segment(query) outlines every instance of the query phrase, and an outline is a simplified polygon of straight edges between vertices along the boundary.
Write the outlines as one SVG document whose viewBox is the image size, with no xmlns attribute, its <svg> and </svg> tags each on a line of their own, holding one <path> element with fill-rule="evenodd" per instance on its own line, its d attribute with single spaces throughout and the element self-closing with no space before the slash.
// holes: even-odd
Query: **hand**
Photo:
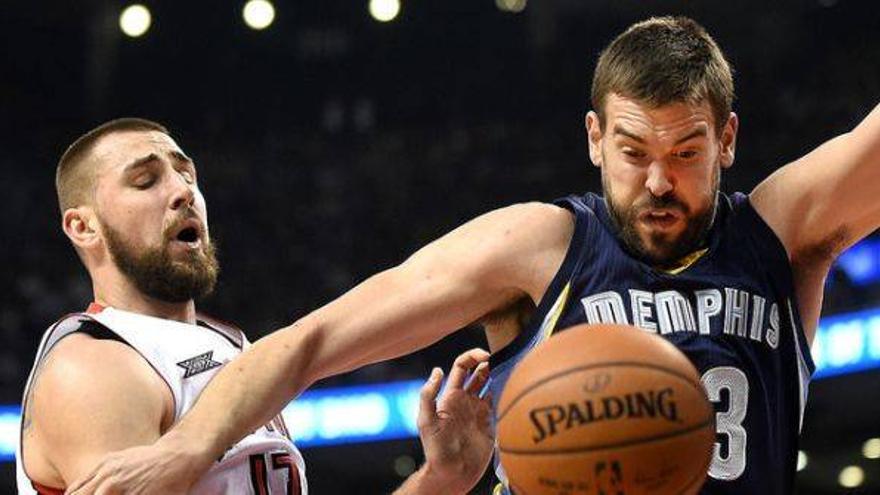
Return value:
<svg viewBox="0 0 880 495">
<path fill-rule="evenodd" d="M 65 495 L 114 495 L 118 494 L 133 495 L 168 495 L 185 494 L 211 466 L 212 462 L 192 450 L 192 442 L 178 441 L 172 430 L 152 445 L 131 448 L 109 454 L 103 458 L 90 474 L 70 484 Z"/>
<path fill-rule="evenodd" d="M 435 401 L 441 386 L 443 373 L 436 367 L 421 392 L 418 422 L 419 433 L 427 461 L 422 468 L 424 479 L 444 493 L 465 493 L 477 483 L 489 464 L 494 445 L 490 422 L 491 414 L 491 398 L 477 396 L 489 378 L 488 353 L 481 349 L 472 349 L 459 356 L 455 361 L 449 375 L 445 390 L 439 400 Z M 466 382 L 470 370 L 474 372 L 470 380 Z"/>
</svg>

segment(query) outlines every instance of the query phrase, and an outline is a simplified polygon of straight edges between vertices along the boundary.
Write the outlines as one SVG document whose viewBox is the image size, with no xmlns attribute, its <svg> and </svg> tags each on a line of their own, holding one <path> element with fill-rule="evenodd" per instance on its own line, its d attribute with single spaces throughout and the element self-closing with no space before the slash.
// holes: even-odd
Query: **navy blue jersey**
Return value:
<svg viewBox="0 0 880 495">
<path fill-rule="evenodd" d="M 809 378 L 814 369 L 797 309 L 791 268 L 783 245 L 751 205 L 746 194 L 720 195 L 717 213 L 701 258 L 676 273 L 660 271 L 628 254 L 617 237 L 603 198 L 590 193 L 584 196 L 568 196 L 555 203 L 570 210 L 576 217 L 573 239 L 559 271 L 554 278 L 529 324 L 510 345 L 491 356 L 492 390 L 496 403 L 515 364 L 552 333 L 582 323 L 617 323 L 633 325 L 667 338 L 689 357 L 698 370 L 709 397 L 716 407 L 717 439 L 704 494 L 790 494 L 793 490 L 799 433 Z M 504 470 L 495 465 L 500 479 L 504 480 Z"/>
</svg>

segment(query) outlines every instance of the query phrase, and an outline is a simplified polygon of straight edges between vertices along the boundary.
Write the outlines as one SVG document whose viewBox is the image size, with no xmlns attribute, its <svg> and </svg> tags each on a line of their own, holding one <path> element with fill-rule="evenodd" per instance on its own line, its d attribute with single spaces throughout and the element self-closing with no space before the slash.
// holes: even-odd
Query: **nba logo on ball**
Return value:
<svg viewBox="0 0 880 495">
<path fill-rule="evenodd" d="M 505 387 L 498 405 L 497 434 L 501 462 L 513 492 L 554 495 L 624 495 L 697 493 L 705 478 L 715 438 L 714 411 L 701 385 L 698 373 L 688 359 L 669 342 L 635 328 L 621 325 L 583 325 L 561 332 L 529 354 L 515 369 Z"/>
</svg>

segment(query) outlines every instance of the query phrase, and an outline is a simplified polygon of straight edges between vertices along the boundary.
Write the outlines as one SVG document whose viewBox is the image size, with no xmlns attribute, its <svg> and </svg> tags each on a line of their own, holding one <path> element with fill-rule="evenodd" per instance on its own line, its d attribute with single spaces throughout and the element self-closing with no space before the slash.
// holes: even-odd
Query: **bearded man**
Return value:
<svg viewBox="0 0 880 495">
<path fill-rule="evenodd" d="M 78 478 L 92 470 L 105 453 L 155 442 L 190 409 L 213 376 L 250 344 L 240 330 L 197 314 L 194 301 L 212 292 L 218 275 L 218 264 L 209 232 L 206 204 L 198 185 L 195 163 L 179 147 L 164 126 L 147 120 L 127 118 L 107 122 L 77 139 L 63 155 L 57 167 L 56 184 L 64 233 L 70 239 L 92 280 L 95 301 L 85 311 L 65 316 L 49 328 L 43 338 L 24 395 L 21 443 L 17 458 L 18 491 L 22 494 L 61 494 Z M 476 482 L 488 463 L 492 444 L 488 428 L 489 403 L 475 396 L 487 379 L 487 352 L 476 349 L 462 354 L 452 367 L 446 391 L 436 405 L 442 373 L 436 368 L 421 393 L 419 428 L 428 461 L 401 486 L 399 494 L 432 494 L 445 485 L 463 493 Z M 198 494 L 306 494 L 307 488 L 303 458 L 291 441 L 281 415 L 276 415 L 224 449 L 188 491 Z M 465 383 L 467 372 L 474 371 L 473 379 Z M 466 446 L 468 457 L 458 454 Z"/>
</svg>

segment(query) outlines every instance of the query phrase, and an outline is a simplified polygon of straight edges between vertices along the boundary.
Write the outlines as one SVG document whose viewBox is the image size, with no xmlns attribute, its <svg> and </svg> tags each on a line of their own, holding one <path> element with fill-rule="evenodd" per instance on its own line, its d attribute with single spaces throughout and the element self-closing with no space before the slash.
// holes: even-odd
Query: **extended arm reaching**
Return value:
<svg viewBox="0 0 880 495">
<path fill-rule="evenodd" d="M 86 489 L 74 493 L 92 493 L 113 472 L 138 473 L 151 493 L 186 489 L 235 441 L 273 417 L 287 403 L 317 379 L 418 350 L 490 312 L 526 295 L 538 301 L 564 258 L 573 230 L 573 218 L 567 211 L 548 205 L 526 204 L 497 210 L 472 221 L 417 252 L 403 264 L 372 277 L 334 301 L 293 324 L 260 340 L 251 348 L 226 366 L 212 381 L 188 415 L 150 449 L 135 450 L 110 457 L 79 485 Z"/>
</svg>

